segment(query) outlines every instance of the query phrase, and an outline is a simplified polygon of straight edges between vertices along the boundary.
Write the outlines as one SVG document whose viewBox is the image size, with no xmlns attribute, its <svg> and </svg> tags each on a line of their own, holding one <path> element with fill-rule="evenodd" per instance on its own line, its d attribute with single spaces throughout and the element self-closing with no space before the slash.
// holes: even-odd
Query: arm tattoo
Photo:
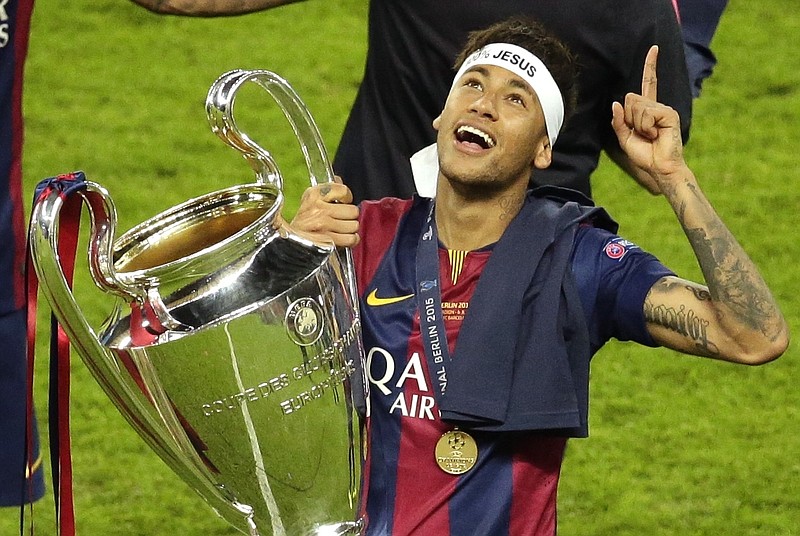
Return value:
<svg viewBox="0 0 800 536">
<path fill-rule="evenodd" d="M 764 282 L 752 262 L 727 228 L 716 216 L 709 219 L 703 227 L 691 228 L 686 225 L 684 217 L 686 206 L 680 206 L 678 214 L 687 236 L 695 252 L 709 288 L 709 296 L 714 300 L 725 304 L 734 314 L 737 320 L 749 328 L 762 333 L 773 340 L 780 334 L 780 329 L 776 329 L 775 317 L 780 317 L 777 306 Z M 692 187 L 696 197 L 700 197 L 696 189 Z"/>
<path fill-rule="evenodd" d="M 699 301 L 710 301 L 712 300 L 710 292 L 704 289 L 698 288 L 694 286 L 690 285 L 685 285 L 685 288 L 689 290 L 694 294 L 695 298 Z"/>
<path fill-rule="evenodd" d="M 656 305 L 647 300 L 644 305 L 644 312 L 645 318 L 648 322 L 656 324 L 690 339 L 694 344 L 696 349 L 706 355 L 716 356 L 720 353 L 717 346 L 708 338 L 708 328 L 710 321 L 698 316 L 692 308 L 687 309 L 685 305 L 680 305 L 677 309 L 663 304 Z"/>
</svg>

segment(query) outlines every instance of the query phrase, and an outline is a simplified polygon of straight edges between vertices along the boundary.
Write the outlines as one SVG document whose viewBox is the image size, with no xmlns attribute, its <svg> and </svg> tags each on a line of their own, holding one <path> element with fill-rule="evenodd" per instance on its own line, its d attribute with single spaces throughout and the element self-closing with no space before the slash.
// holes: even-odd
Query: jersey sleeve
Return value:
<svg viewBox="0 0 800 536">
<path fill-rule="evenodd" d="M 572 267 L 590 334 L 593 352 L 597 351 L 604 343 L 613 338 L 623 341 L 634 341 L 647 346 L 657 346 L 647 331 L 643 308 L 646 296 L 653 284 L 664 276 L 675 275 L 655 257 L 628 240 L 607 231 L 589 226 L 581 226 L 578 231 L 572 261 Z"/>
</svg>

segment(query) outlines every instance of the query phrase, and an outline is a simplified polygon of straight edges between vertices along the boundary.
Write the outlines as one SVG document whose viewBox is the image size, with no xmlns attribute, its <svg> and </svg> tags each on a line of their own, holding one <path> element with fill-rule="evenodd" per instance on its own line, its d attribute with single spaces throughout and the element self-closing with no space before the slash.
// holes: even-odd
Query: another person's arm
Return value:
<svg viewBox="0 0 800 536">
<path fill-rule="evenodd" d="M 690 242 L 706 281 L 706 286 L 675 277 L 663 278 L 652 287 L 645 301 L 644 310 L 650 333 L 659 344 L 687 353 L 747 364 L 762 364 L 778 357 L 786 350 L 789 339 L 788 326 L 777 304 L 755 265 L 721 220 L 701 190 L 693 173 L 684 161 L 678 113 L 655 101 L 655 71 L 657 51 L 654 47 L 648 55 L 643 78 L 643 95 L 628 94 L 623 105 L 614 103 L 612 123 L 622 148 L 634 166 L 650 175 L 660 191 L 671 205 Z"/>
<path fill-rule="evenodd" d="M 205 17 L 240 15 L 259 11 L 295 2 L 301 0 L 130 0 L 133 2 L 155 13 L 163 14 Z"/>
</svg>

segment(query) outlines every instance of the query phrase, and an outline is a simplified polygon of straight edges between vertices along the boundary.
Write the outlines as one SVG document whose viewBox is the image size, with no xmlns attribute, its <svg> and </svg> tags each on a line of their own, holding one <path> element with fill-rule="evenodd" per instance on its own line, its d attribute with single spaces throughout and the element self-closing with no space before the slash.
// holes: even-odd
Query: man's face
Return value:
<svg viewBox="0 0 800 536">
<path fill-rule="evenodd" d="M 521 180 L 527 186 L 533 166 L 543 168 L 549 166 L 551 154 L 542 111 L 537 96 L 522 78 L 503 68 L 490 65 L 477 65 L 458 79 L 449 95 L 442 114 L 434 122 L 433 127 L 438 130 L 437 143 L 441 172 L 451 183 L 503 189 Z"/>
</svg>

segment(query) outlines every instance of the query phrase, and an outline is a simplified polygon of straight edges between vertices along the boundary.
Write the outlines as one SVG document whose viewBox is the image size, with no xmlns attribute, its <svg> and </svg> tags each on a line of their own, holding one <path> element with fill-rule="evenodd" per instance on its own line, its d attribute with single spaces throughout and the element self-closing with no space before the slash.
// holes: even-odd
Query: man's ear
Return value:
<svg viewBox="0 0 800 536">
<path fill-rule="evenodd" d="M 541 137 L 537 145 L 532 163 L 533 167 L 540 169 L 544 169 L 550 166 L 552 162 L 552 148 L 548 138 L 546 135 Z"/>
<path fill-rule="evenodd" d="M 432 124 L 433 128 L 438 132 L 441 121 L 441 114 L 440 114 L 433 120 Z"/>
</svg>

